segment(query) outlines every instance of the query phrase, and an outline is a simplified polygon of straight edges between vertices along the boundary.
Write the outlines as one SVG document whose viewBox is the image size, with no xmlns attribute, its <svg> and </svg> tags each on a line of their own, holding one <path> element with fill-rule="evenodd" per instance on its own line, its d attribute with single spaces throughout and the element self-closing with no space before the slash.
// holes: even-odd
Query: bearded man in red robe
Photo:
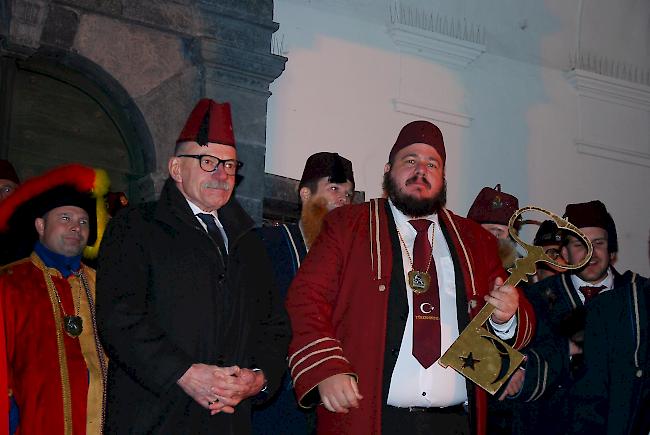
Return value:
<svg viewBox="0 0 650 435">
<path fill-rule="evenodd" d="M 384 188 L 387 198 L 339 208 L 327 214 L 321 230 L 290 287 L 286 303 L 293 330 L 288 361 L 299 402 L 303 406 L 318 405 L 318 429 L 320 433 L 353 434 L 369 433 L 450 434 L 485 434 L 486 394 L 450 368 L 443 369 L 436 361 L 449 347 L 472 318 L 487 301 L 496 308 L 489 321 L 489 328 L 516 347 L 526 345 L 533 332 L 532 309 L 518 289 L 503 285 L 506 275 L 498 255 L 496 239 L 477 223 L 458 216 L 445 208 L 446 192 L 445 170 L 446 156 L 442 132 L 430 122 L 416 121 L 406 125 L 399 134 L 384 169 Z"/>
</svg>

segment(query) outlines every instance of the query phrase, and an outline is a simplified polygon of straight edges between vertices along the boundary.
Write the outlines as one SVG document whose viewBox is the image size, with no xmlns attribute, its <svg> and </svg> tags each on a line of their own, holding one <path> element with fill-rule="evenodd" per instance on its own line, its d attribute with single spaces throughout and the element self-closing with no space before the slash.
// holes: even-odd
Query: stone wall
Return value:
<svg viewBox="0 0 650 435">
<path fill-rule="evenodd" d="M 3 89 L 11 89 L 13 62 L 28 62 L 36 58 L 80 71 L 107 95 L 114 96 L 124 115 L 122 121 L 137 131 L 127 143 L 129 156 L 142 156 L 132 162 L 134 178 L 132 185 L 141 199 L 150 199 L 160 190 L 167 174 L 167 159 L 172 152 L 175 140 L 187 115 L 197 100 L 203 96 L 231 102 L 239 157 L 245 164 L 237 196 L 255 219 L 261 221 L 264 176 L 266 117 L 269 84 L 282 73 L 287 58 L 270 54 L 271 38 L 278 26 L 273 20 L 273 1 L 141 0 L 8 0 L 0 9 L 0 54 L 3 60 L 0 81 Z M 0 121 L 10 119 L 12 104 L 10 96 L 4 94 L 0 106 Z M 7 155 L 8 139 L 4 134 L 0 136 L 0 156 Z"/>
</svg>

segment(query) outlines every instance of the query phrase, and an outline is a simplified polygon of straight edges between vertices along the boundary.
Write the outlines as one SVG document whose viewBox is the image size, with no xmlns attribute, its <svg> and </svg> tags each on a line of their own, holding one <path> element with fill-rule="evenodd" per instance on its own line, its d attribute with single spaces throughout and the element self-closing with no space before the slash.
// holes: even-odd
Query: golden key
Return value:
<svg viewBox="0 0 650 435">
<path fill-rule="evenodd" d="M 541 208 L 533 206 L 529 206 L 517 210 L 509 220 L 509 232 L 515 241 L 525 249 L 526 256 L 516 260 L 514 266 L 507 271 L 511 274 L 504 284 L 515 286 L 521 281 L 528 282 L 528 275 L 534 274 L 536 270 L 535 263 L 542 261 L 564 270 L 578 269 L 587 264 L 591 257 L 593 250 L 592 244 L 578 228 L 566 220 L 553 213 Z M 488 330 L 484 325 L 496 308 L 488 302 L 471 321 L 452 345 L 437 362 L 445 368 L 450 366 L 461 374 L 493 395 L 496 393 L 523 361 L 524 356 Z M 522 241 L 514 228 L 514 223 L 519 216 L 528 211 L 538 211 L 548 216 L 554 221 L 558 228 L 570 231 L 580 238 L 586 244 L 588 251 L 584 259 L 578 264 L 561 264 L 547 255 L 542 247 L 528 244 Z"/>
</svg>

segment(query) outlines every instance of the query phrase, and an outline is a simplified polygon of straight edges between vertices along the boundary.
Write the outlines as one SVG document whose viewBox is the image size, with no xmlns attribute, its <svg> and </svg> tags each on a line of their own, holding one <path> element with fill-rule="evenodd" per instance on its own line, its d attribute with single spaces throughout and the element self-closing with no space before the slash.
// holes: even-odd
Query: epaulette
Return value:
<svg viewBox="0 0 650 435">
<path fill-rule="evenodd" d="M 18 265 L 23 263 L 26 262 L 30 261 L 30 257 L 26 257 L 19 260 L 0 266 L 0 276 L 5 275 L 12 275 L 13 273 L 13 268 Z"/>
</svg>

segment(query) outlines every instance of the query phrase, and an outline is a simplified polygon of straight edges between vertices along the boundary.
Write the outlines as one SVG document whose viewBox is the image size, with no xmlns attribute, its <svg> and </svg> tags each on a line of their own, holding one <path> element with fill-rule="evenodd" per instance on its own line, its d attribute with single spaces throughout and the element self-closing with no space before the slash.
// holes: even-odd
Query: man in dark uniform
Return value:
<svg viewBox="0 0 650 435">
<path fill-rule="evenodd" d="M 287 290 L 309 248 L 320 231 L 323 219 L 328 212 L 351 202 L 354 190 L 354 178 L 351 162 L 336 153 L 320 152 L 310 156 L 307 161 L 299 185 L 299 194 L 302 205 L 300 222 L 296 224 L 285 224 L 260 228 L 259 232 L 272 260 L 275 275 L 282 300 L 286 297 Z M 253 429 L 256 434 L 288 434 L 304 435 L 315 431 L 315 411 L 302 409 L 298 405 L 289 373 L 285 373 L 281 389 L 271 400 L 254 410 L 253 417 Z"/>
<path fill-rule="evenodd" d="M 614 222 L 603 203 L 599 201 L 567 205 L 564 217 L 582 230 L 593 246 L 593 254 L 587 265 L 577 271 L 568 271 L 544 280 L 526 289 L 527 295 L 534 307 L 538 322 L 537 334 L 526 352 L 527 360 L 523 368 L 514 374 L 506 390 L 520 402 L 515 411 L 514 433 L 533 434 L 565 433 L 570 425 L 569 416 L 569 391 L 582 369 L 582 345 L 585 326 L 585 305 L 602 294 L 629 285 L 637 279 L 637 275 L 629 271 L 621 275 L 613 267 L 612 262 L 618 250 L 617 237 Z M 588 250 L 579 238 L 568 235 L 563 243 L 562 255 L 569 264 L 577 264 L 583 259 Z"/>
<path fill-rule="evenodd" d="M 554 260 L 564 264 L 566 263 L 561 255 L 562 242 L 563 238 L 562 232 L 552 220 L 547 220 L 541 223 L 535 235 L 533 245 L 543 247 L 545 254 Z M 535 276 L 536 282 L 557 274 L 560 272 L 556 267 L 544 262 L 538 262 L 536 265 L 536 271 Z"/>
<path fill-rule="evenodd" d="M 588 309 L 585 331 L 584 350 L 585 374 L 576 384 L 571 392 L 572 420 L 572 433 L 599 435 L 647 435 L 650 431 L 650 350 L 647 346 L 650 342 L 650 280 L 638 279 L 621 288 L 598 297 Z"/>
<path fill-rule="evenodd" d="M 203 98 L 195 107 L 177 141 L 175 152 L 168 162 L 169 176 L 158 201 L 126 209 L 111 220 L 100 255 L 98 274 L 98 320 L 103 341 L 110 358 L 105 433 L 207 434 L 249 434 L 251 398 L 257 398 L 278 388 L 285 365 L 286 349 L 290 333 L 287 317 L 275 287 L 271 265 L 262 242 L 253 230 L 253 221 L 232 196 L 237 169 L 243 165 L 237 159 L 229 104 Z"/>
</svg>

